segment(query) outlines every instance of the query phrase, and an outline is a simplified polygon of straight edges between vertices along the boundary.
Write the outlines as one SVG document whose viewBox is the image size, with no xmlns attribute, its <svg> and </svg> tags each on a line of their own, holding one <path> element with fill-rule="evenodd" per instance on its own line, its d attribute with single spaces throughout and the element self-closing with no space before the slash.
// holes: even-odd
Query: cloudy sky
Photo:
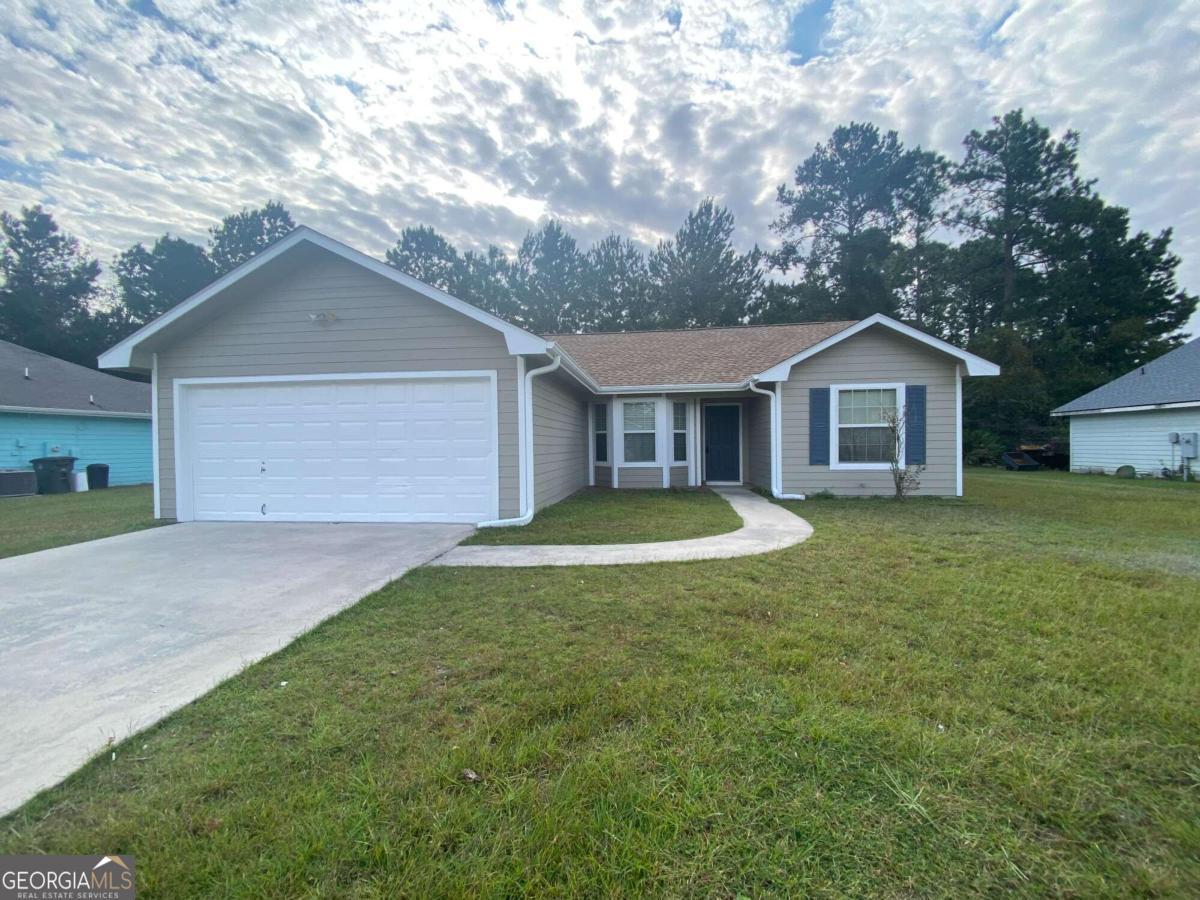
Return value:
<svg viewBox="0 0 1200 900">
<path fill-rule="evenodd" d="M 736 212 L 741 243 L 769 246 L 775 187 L 838 123 L 867 119 L 957 159 L 963 134 L 1009 108 L 1020 105 L 1054 130 L 1082 131 L 1082 167 L 1107 199 L 1131 207 L 1138 228 L 1174 227 L 1186 287 L 1200 291 L 1200 2 L 1100 0 L 821 0 L 752 4 L 710 0 L 587 2 L 348 0 L 108 0 L 24 3 L 0 0 L 0 208 L 40 202 L 104 260 L 137 240 L 149 240 L 167 230 L 198 241 L 221 214 L 274 197 L 283 200 L 297 219 L 380 256 L 405 224 L 430 223 L 465 249 L 493 242 L 509 249 L 545 217 L 560 217 L 584 243 L 615 229 L 649 245 L 673 231 L 697 200 L 710 194 Z"/>
</svg>

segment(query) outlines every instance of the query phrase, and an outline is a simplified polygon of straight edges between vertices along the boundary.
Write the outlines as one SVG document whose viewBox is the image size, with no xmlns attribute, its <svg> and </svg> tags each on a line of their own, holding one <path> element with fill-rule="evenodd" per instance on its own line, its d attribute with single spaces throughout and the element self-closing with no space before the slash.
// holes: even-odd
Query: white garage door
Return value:
<svg viewBox="0 0 1200 900">
<path fill-rule="evenodd" d="M 180 518 L 232 521 L 478 522 L 498 518 L 495 388 L 491 378 L 406 378 L 226 384 L 187 384 L 181 388 Z"/>
</svg>

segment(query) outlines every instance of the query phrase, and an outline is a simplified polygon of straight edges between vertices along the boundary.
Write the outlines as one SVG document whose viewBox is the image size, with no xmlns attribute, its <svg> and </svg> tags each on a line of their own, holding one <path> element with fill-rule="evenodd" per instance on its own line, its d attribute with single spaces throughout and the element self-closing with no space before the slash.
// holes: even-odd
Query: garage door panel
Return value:
<svg viewBox="0 0 1200 900">
<path fill-rule="evenodd" d="M 187 387 L 183 448 L 189 462 L 194 517 L 201 519 L 242 519 L 292 521 L 482 521 L 498 515 L 494 383 L 489 379 L 418 379 L 257 383 Z"/>
</svg>

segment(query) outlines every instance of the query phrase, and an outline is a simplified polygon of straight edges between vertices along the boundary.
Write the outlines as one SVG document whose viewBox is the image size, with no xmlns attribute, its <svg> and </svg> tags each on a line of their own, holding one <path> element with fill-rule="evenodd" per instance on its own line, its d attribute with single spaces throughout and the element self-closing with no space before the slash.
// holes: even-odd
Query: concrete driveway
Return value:
<svg viewBox="0 0 1200 900">
<path fill-rule="evenodd" d="M 0 813 L 11 811 L 40 790 L 55 784 L 108 743 L 148 726 L 380 586 L 448 550 L 473 531 L 468 525 L 189 523 L 158 528 L 0 560 L 0 707 L 9 738 L 0 760 Z"/>
</svg>

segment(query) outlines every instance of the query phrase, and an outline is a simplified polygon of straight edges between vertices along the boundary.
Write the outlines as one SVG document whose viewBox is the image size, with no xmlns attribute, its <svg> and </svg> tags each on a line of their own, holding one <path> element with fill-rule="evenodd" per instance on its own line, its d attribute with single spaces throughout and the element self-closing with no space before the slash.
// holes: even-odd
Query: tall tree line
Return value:
<svg viewBox="0 0 1200 900">
<path fill-rule="evenodd" d="M 1078 134 L 1069 131 L 1058 138 L 1019 109 L 964 137 L 964 157 L 956 164 L 923 148 L 905 148 L 898 135 L 861 122 L 839 127 L 796 168 L 792 184 L 778 188 L 779 216 L 773 226 L 781 245 L 769 260 L 776 270 L 796 274 L 792 283 L 770 285 L 751 321 L 860 318 L 878 311 L 895 316 L 1001 364 L 1000 378 L 968 380 L 964 397 L 968 447 L 998 448 L 1016 441 L 1051 437 L 1057 425 L 1048 419 L 1049 410 L 1179 345 L 1179 332 L 1197 308 L 1197 297 L 1179 289 L 1176 274 L 1180 260 L 1170 251 L 1171 233 L 1131 232 L 1128 210 L 1107 203 L 1078 172 Z"/>
<path fill-rule="evenodd" d="M 677 233 L 646 254 L 628 239 L 613 233 L 584 250 L 559 222 L 552 219 L 526 236 L 512 259 L 492 245 L 485 253 L 461 252 L 430 227 L 406 227 L 385 257 L 390 265 L 535 332 L 545 334 L 584 331 L 695 327 L 742 324 L 765 288 L 761 251 L 738 252 L 733 245 L 734 217 L 708 197 L 689 213 Z"/>
<path fill-rule="evenodd" d="M 733 214 L 709 197 L 689 213 L 675 234 L 648 252 L 615 233 L 584 249 L 559 221 L 550 220 L 526 236 L 512 256 L 497 247 L 462 251 L 428 225 L 407 226 L 387 253 L 388 264 L 538 333 L 857 319 L 882 311 L 1001 363 L 1002 377 L 967 381 L 967 449 L 1050 436 L 1049 409 L 1178 345 L 1178 332 L 1196 308 L 1198 298 L 1178 289 L 1170 229 L 1157 235 L 1131 231 L 1128 210 L 1106 203 L 1078 170 L 1078 134 L 1055 135 L 1018 109 L 965 136 L 961 161 L 905 144 L 897 133 L 856 121 L 838 128 L 796 167 L 791 182 L 778 187 L 774 252 L 735 249 Z M 295 226 L 285 206 L 274 201 L 224 217 L 202 246 L 168 234 L 128 249 L 114 260 L 115 285 L 99 289 L 100 266 L 39 207 L 0 215 L 0 337 L 92 366 L 97 353 L 252 256 Z"/>
<path fill-rule="evenodd" d="M 235 212 L 210 229 L 205 247 L 166 233 L 149 248 L 139 242 L 116 257 L 113 264 L 114 284 L 106 287 L 100 283 L 101 266 L 39 206 L 22 209 L 19 214 L 0 213 L 0 338 L 93 368 L 99 353 L 248 259 L 296 226 L 287 210 L 279 202 L 269 201 L 264 207 Z"/>
</svg>

